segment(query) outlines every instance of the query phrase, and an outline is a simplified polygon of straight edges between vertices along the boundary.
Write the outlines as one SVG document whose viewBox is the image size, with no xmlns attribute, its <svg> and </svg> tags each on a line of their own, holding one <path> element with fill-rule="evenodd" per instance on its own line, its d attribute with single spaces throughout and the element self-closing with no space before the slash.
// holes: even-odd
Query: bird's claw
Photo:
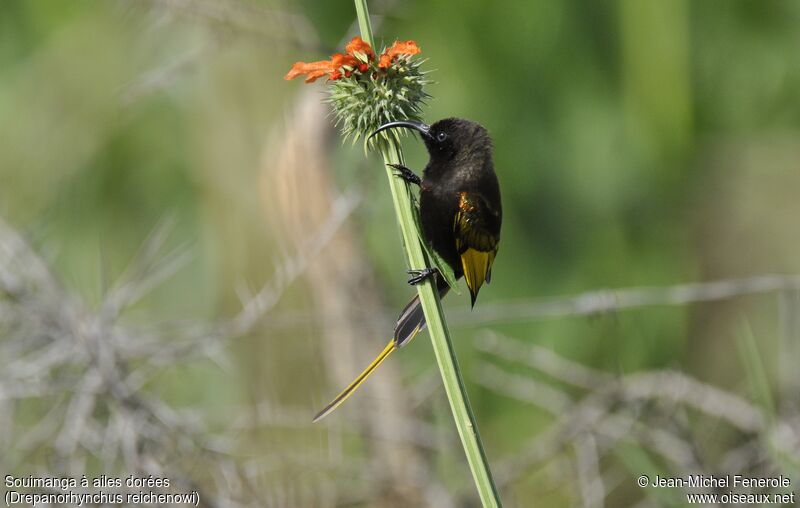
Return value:
<svg viewBox="0 0 800 508">
<path fill-rule="evenodd" d="M 398 171 L 393 174 L 398 177 L 404 180 L 409 183 L 420 185 L 422 179 L 417 175 L 409 168 L 401 164 L 390 163 L 389 166 Z"/>
<path fill-rule="evenodd" d="M 426 268 L 422 269 L 416 269 L 408 270 L 407 273 L 413 276 L 407 280 L 410 285 L 416 285 L 421 283 L 437 274 L 437 270 L 434 268 Z"/>
</svg>

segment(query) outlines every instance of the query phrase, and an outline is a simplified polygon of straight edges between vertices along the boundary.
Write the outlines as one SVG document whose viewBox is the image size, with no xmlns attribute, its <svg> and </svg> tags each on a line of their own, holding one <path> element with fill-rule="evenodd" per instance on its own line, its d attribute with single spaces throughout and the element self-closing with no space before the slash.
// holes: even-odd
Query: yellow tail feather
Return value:
<svg viewBox="0 0 800 508">
<path fill-rule="evenodd" d="M 361 374 L 330 403 L 314 417 L 313 422 L 317 422 L 332 412 L 348 398 L 374 371 L 396 348 L 394 340 L 390 340 L 389 344 L 385 348 Z"/>
<path fill-rule="evenodd" d="M 470 290 L 473 307 L 477 296 L 481 287 L 486 280 L 494 260 L 495 255 L 495 251 L 480 251 L 469 247 L 461 256 L 462 266 L 467 285 Z"/>
</svg>

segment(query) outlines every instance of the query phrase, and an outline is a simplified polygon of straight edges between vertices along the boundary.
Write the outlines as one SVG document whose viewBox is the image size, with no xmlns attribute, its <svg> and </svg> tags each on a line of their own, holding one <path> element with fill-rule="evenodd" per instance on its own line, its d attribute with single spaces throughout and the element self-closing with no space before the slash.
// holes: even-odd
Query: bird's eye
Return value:
<svg viewBox="0 0 800 508">
<path fill-rule="evenodd" d="M 447 133 L 445 132 L 439 132 L 436 137 L 439 142 L 442 142 L 447 139 Z"/>
</svg>

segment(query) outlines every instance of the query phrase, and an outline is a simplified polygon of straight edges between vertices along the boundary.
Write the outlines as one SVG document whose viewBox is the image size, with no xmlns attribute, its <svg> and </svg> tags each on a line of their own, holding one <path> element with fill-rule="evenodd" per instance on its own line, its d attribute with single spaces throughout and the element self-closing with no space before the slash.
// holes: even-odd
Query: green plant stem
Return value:
<svg viewBox="0 0 800 508">
<path fill-rule="evenodd" d="M 502 507 L 501 501 L 486 457 L 450 336 L 438 294 L 432 282 L 429 280 L 416 286 L 425 316 L 430 337 L 455 422 L 483 507 Z M 403 162 L 402 151 L 392 136 L 387 142 L 380 144 L 394 205 L 403 238 L 408 264 L 413 268 L 426 268 L 429 264 L 420 241 L 420 235 L 413 215 L 412 202 L 407 183 L 393 175 L 393 171 L 387 164 L 399 164 Z M 374 44 L 366 0 L 354 0 L 362 38 L 374 48 Z"/>
</svg>

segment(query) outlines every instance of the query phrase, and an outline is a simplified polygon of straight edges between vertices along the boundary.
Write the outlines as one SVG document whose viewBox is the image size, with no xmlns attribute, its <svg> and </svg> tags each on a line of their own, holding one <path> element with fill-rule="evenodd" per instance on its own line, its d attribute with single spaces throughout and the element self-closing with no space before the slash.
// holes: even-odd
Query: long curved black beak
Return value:
<svg viewBox="0 0 800 508">
<path fill-rule="evenodd" d="M 430 130 L 430 126 L 422 122 L 408 121 L 394 121 L 382 125 L 370 135 L 368 139 L 370 139 L 382 131 L 392 128 L 399 127 L 406 127 L 418 131 L 424 138 L 431 138 Z"/>
</svg>

